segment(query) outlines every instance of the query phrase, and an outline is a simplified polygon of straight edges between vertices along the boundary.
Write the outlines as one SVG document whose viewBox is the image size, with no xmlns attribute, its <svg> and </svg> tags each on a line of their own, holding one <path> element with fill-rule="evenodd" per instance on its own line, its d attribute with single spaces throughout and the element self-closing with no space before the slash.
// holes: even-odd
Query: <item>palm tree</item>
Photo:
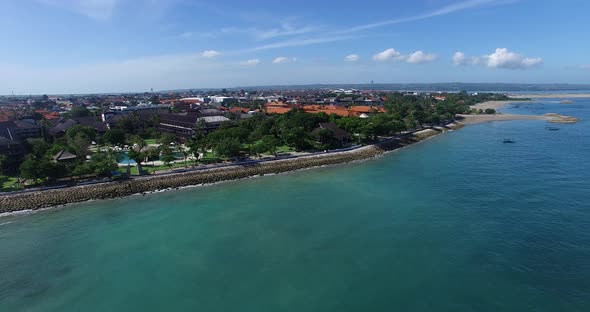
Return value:
<svg viewBox="0 0 590 312">
<path fill-rule="evenodd" d="M 2 175 L 3 171 L 4 164 L 6 163 L 7 159 L 8 158 L 4 155 L 0 155 L 0 175 Z"/>
</svg>

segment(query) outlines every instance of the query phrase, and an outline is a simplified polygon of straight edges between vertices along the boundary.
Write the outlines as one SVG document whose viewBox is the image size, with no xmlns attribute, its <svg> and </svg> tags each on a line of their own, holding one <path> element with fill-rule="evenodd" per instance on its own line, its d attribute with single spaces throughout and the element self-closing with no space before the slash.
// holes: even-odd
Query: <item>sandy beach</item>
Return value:
<svg viewBox="0 0 590 312">
<path fill-rule="evenodd" d="M 483 123 L 487 122 L 498 121 L 523 120 L 545 120 L 552 123 L 575 123 L 579 120 L 577 118 L 570 116 L 566 116 L 558 114 L 550 113 L 551 114 L 539 115 L 528 115 L 506 114 L 492 114 L 488 115 L 484 114 L 476 115 L 469 115 L 461 114 L 456 116 L 460 118 L 459 122 L 465 125 L 470 125 Z"/>
<path fill-rule="evenodd" d="M 532 101 L 523 101 L 521 100 L 517 101 L 513 101 L 507 100 L 509 101 L 489 101 L 481 103 L 471 106 L 472 108 L 485 110 L 486 109 L 494 109 L 496 110 L 510 104 L 521 103 L 529 103 Z"/>
</svg>

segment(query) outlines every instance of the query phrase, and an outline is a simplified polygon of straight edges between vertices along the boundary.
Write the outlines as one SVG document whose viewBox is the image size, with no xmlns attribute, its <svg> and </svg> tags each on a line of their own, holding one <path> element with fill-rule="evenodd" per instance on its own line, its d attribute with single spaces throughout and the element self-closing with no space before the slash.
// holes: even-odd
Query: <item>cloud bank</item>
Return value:
<svg viewBox="0 0 590 312">
<path fill-rule="evenodd" d="M 513 70 L 520 69 L 528 69 L 536 67 L 543 64 L 544 60 L 540 57 L 526 57 L 521 54 L 510 51 L 506 48 L 497 48 L 494 53 L 477 57 L 473 57 L 469 60 L 463 52 L 456 52 L 453 56 L 453 63 L 456 65 L 469 65 L 467 64 L 482 65 L 491 68 L 509 69 Z"/>
<path fill-rule="evenodd" d="M 414 52 L 406 55 L 392 48 L 390 48 L 378 53 L 373 56 L 373 60 L 380 62 L 393 61 L 404 61 L 411 64 L 423 64 L 435 61 L 439 57 L 434 54 L 426 53 L 420 50 Z"/>
</svg>

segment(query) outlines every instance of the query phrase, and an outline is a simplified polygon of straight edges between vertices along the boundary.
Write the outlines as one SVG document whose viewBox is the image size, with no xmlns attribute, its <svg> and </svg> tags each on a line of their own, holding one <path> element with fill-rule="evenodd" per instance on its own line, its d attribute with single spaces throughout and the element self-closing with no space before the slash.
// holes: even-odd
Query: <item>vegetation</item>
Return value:
<svg viewBox="0 0 590 312">
<path fill-rule="evenodd" d="M 381 137 L 394 135 L 400 132 L 450 122 L 457 113 L 495 114 L 495 109 L 472 111 L 470 105 L 489 100 L 505 100 L 507 96 L 499 94 L 482 94 L 472 95 L 462 92 L 452 94 L 444 94 L 446 100 L 438 100 L 430 96 L 410 96 L 400 93 L 384 93 L 379 96 L 387 98 L 385 105 L 387 113 L 371 114 L 370 118 L 345 117 L 323 113 L 310 114 L 301 109 L 293 109 L 285 114 L 271 115 L 258 114 L 246 119 L 233 119 L 223 124 L 215 131 L 207 132 L 203 120 L 195 125 L 194 136 L 182 146 L 175 134 L 158 132 L 159 117 L 141 118 L 133 113 L 119 120 L 117 127 L 99 135 L 95 129 L 81 125 L 72 126 L 64 136 L 50 143 L 44 139 L 31 139 L 26 142 L 27 156 L 20 166 L 20 175 L 28 185 L 39 183 L 50 183 L 72 178 L 87 179 L 98 177 L 110 177 L 118 168 L 114 154 L 104 147 L 129 146 L 128 156 L 138 164 L 131 172 L 138 175 L 146 167 L 147 172 L 188 166 L 188 158 L 194 158 L 193 164 L 218 162 L 224 160 L 232 160 L 247 156 L 254 157 L 299 151 L 312 151 L 342 148 L 343 143 L 334 130 L 317 128 L 319 123 L 332 123 L 350 134 L 352 143 L 363 144 L 377 141 Z M 14 187 L 16 179 L 3 177 L 1 169 L 8 159 L 0 156 L 0 182 L 3 189 Z M 66 162 L 56 162 L 53 157 L 62 151 L 73 153 L 77 158 Z M 74 107 L 70 114 L 77 117 L 89 117 L 93 114 L 84 107 Z M 251 102 L 247 108 L 257 110 L 263 107 L 263 102 Z M 96 141 L 100 146 L 90 148 Z M 157 166 L 148 162 L 158 161 Z M 230 107 L 239 104 L 230 102 Z"/>
</svg>

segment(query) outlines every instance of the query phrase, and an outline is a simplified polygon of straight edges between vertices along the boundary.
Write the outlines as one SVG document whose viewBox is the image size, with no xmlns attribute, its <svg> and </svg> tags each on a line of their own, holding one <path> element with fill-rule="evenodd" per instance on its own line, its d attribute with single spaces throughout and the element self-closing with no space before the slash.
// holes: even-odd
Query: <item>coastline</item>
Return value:
<svg viewBox="0 0 590 312">
<path fill-rule="evenodd" d="M 532 115 L 510 114 L 497 113 L 495 114 L 480 114 L 476 115 L 460 114 L 456 116 L 460 118 L 460 122 L 466 125 L 478 124 L 487 122 L 498 121 L 523 120 L 545 120 L 552 123 L 575 123 L 579 121 L 576 117 L 562 115 L 554 113 L 550 113 L 542 115 Z M 471 106 L 472 108 L 485 110 L 486 109 L 492 109 L 497 110 L 511 104 L 528 103 L 533 103 L 533 101 L 506 100 L 508 101 L 489 101 L 476 104 Z"/>
<path fill-rule="evenodd" d="M 523 98 L 544 99 L 548 99 L 552 98 L 556 99 L 579 98 L 590 98 L 590 93 L 555 93 L 551 94 L 508 94 L 509 97 L 514 98 L 519 98 L 519 99 Z"/>
<path fill-rule="evenodd" d="M 444 126 L 417 131 L 401 137 L 395 137 L 377 144 L 364 146 L 353 150 L 333 153 L 298 157 L 293 159 L 276 160 L 264 163 L 250 164 L 241 164 L 220 168 L 207 169 L 198 171 L 141 177 L 123 181 L 116 181 L 94 185 L 75 186 L 75 187 L 26 193 L 9 194 L 0 196 L 0 216 L 9 215 L 72 204 L 97 200 L 111 199 L 190 187 L 215 184 L 227 181 L 239 180 L 254 177 L 292 172 L 307 169 L 343 164 L 370 159 L 452 130 L 461 129 L 465 124 L 457 122 L 453 122 Z"/>
<path fill-rule="evenodd" d="M 505 101 L 488 101 L 476 104 L 471 106 L 472 108 L 485 110 L 486 109 L 494 109 L 496 110 L 504 107 L 511 104 L 524 103 L 530 103 L 534 101 L 513 100 L 507 100 Z"/>
<path fill-rule="evenodd" d="M 499 114 L 457 115 L 457 119 L 453 122 L 444 126 L 439 126 L 417 131 L 401 136 L 397 136 L 376 144 L 327 154 L 317 154 L 286 159 L 281 159 L 260 163 L 228 165 L 224 167 L 185 172 L 173 172 L 161 175 L 136 177 L 122 181 L 115 181 L 98 184 L 78 186 L 60 189 L 46 190 L 34 192 L 0 195 L 0 217 L 10 215 L 48 209 L 76 203 L 125 197 L 136 195 L 142 195 L 176 189 L 209 185 L 261 176 L 287 173 L 296 171 L 355 162 L 367 160 L 421 141 L 448 131 L 459 129 L 465 126 L 495 121 L 526 120 L 543 120 L 553 123 L 576 123 L 578 118 L 556 114 L 534 115 Z M 490 101 L 477 104 L 471 107 L 479 109 L 493 108 L 498 109 L 510 104 L 528 102 L 530 101 Z"/>
</svg>

